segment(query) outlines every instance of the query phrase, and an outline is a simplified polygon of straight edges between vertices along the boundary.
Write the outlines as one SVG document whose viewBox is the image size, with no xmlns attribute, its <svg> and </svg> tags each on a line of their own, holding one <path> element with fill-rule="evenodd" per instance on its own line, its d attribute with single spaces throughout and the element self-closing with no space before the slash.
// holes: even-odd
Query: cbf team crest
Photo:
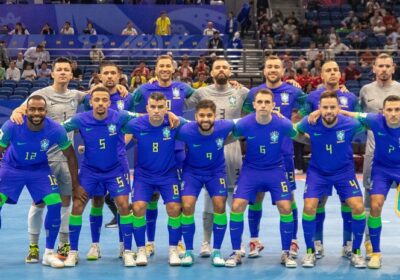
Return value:
<svg viewBox="0 0 400 280">
<path fill-rule="evenodd" d="M 117 102 L 117 106 L 118 110 L 124 110 L 124 101 L 122 100 L 118 100 Z"/>
<path fill-rule="evenodd" d="M 41 140 L 40 145 L 40 149 L 41 147 L 40 151 L 47 151 L 49 147 L 49 141 L 48 139 L 45 139 Z"/>
<path fill-rule="evenodd" d="M 171 133 L 170 129 L 168 127 L 164 127 L 162 131 L 163 135 L 163 140 L 167 140 L 170 139 Z"/>
<path fill-rule="evenodd" d="M 337 141 L 337 143 L 343 143 L 345 139 L 345 131 L 343 130 L 338 130 L 340 131 L 336 131 Z"/>
<path fill-rule="evenodd" d="M 272 131 L 270 134 L 270 138 L 271 144 L 275 144 L 278 143 L 279 139 L 279 132 L 277 131 Z"/>
<path fill-rule="evenodd" d="M 289 94 L 285 92 L 284 92 L 280 94 L 281 98 L 282 104 L 285 105 L 289 104 Z"/>
<path fill-rule="evenodd" d="M 109 136 L 115 135 L 116 133 L 116 125 L 112 124 L 111 124 L 109 125 L 108 126 Z"/>
<path fill-rule="evenodd" d="M 232 106 L 236 106 L 237 104 L 237 98 L 234 96 L 230 96 L 228 99 L 230 105 Z"/>
<path fill-rule="evenodd" d="M 222 138 L 217 138 L 216 140 L 217 148 L 219 151 L 222 147 L 223 149 L 224 143 L 224 139 Z"/>
<path fill-rule="evenodd" d="M 341 107 L 348 107 L 348 98 L 344 96 L 340 96 L 342 97 L 339 97 L 339 100 Z"/>
<path fill-rule="evenodd" d="M 181 99 L 180 96 L 180 92 L 179 88 L 174 87 L 173 89 L 172 87 L 173 99 Z"/>
</svg>

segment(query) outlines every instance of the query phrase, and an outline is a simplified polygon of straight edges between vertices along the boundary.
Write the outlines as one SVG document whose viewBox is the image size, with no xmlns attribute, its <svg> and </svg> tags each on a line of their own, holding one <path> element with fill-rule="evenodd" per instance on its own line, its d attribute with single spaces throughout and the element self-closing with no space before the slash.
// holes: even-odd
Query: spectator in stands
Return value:
<svg viewBox="0 0 400 280">
<path fill-rule="evenodd" d="M 210 54 L 213 53 L 215 53 L 217 56 L 222 55 L 223 55 L 223 51 L 216 51 L 216 49 L 223 49 L 224 47 L 223 41 L 221 40 L 220 35 L 218 31 L 215 31 L 212 39 L 209 40 L 208 45 L 208 49 L 210 49 Z"/>
<path fill-rule="evenodd" d="M 298 29 L 301 36 L 304 37 L 310 37 L 311 34 L 313 34 L 313 26 L 312 22 L 306 19 L 304 19 L 301 24 L 298 25 Z"/>
<path fill-rule="evenodd" d="M 177 69 L 178 68 L 178 64 L 177 63 L 175 59 L 174 61 L 173 54 L 172 52 L 167 52 L 167 56 L 168 55 L 172 58 L 172 62 L 174 69 Z M 151 76 L 147 79 L 151 79 L 149 78 L 153 77 L 154 73 L 153 72 L 153 76 L 151 72 L 152 72 L 151 70 L 149 76 Z"/>
<path fill-rule="evenodd" d="M 228 35 L 229 40 L 231 40 L 234 36 L 235 32 L 237 32 L 238 28 L 238 22 L 236 18 L 234 16 L 233 12 L 229 12 L 228 17 L 226 21 L 225 28 L 225 34 Z"/>
<path fill-rule="evenodd" d="M 82 70 L 78 67 L 78 65 L 77 61 L 72 61 L 72 68 L 73 80 L 80 81 L 82 81 L 83 74 Z M 92 77 L 93 79 L 93 76 Z"/>
<path fill-rule="evenodd" d="M 300 40 L 301 38 L 298 30 L 296 29 L 290 37 L 289 35 L 289 42 L 288 46 L 292 48 L 299 47 L 300 45 Z"/>
<path fill-rule="evenodd" d="M 351 49 L 348 46 L 341 42 L 341 40 L 339 36 L 336 36 L 336 39 L 334 43 L 330 45 L 329 46 L 330 49 L 332 49 L 333 53 L 336 55 L 345 53 L 349 51 Z"/>
<path fill-rule="evenodd" d="M 181 80 L 186 78 L 190 78 L 191 80 L 193 73 L 193 69 L 190 65 L 190 62 L 188 56 L 187 57 L 186 55 L 182 57 L 181 65 L 178 69 L 179 75 L 180 73 Z"/>
<path fill-rule="evenodd" d="M 380 37 L 385 37 L 386 35 L 386 28 L 384 24 L 383 25 L 383 20 L 382 22 L 381 20 L 376 23 L 378 24 L 374 26 L 372 30 L 373 30 L 374 35 L 377 37 L 382 36 Z"/>
<path fill-rule="evenodd" d="M 397 51 L 398 47 L 397 49 L 397 43 L 392 41 L 391 37 L 390 39 L 389 37 L 386 41 L 386 42 L 384 46 L 384 50 L 391 54 L 392 54 L 393 51 Z"/>
<path fill-rule="evenodd" d="M 297 28 L 297 26 L 295 24 L 294 20 L 290 18 L 290 20 L 289 18 L 287 24 L 284 25 L 285 32 L 290 36 L 292 36 L 294 32 Z"/>
<path fill-rule="evenodd" d="M 204 56 L 200 56 L 198 60 L 197 64 L 194 69 L 194 76 L 198 77 L 200 73 L 204 73 L 206 77 L 209 73 L 209 68 L 206 64 L 206 58 Z"/>
<path fill-rule="evenodd" d="M 50 27 L 49 23 L 45 23 L 42 28 L 40 34 L 45 35 L 52 35 L 54 34 L 54 30 Z"/>
<path fill-rule="evenodd" d="M 232 49 L 228 53 L 229 56 L 235 58 L 235 59 L 240 58 L 240 57 L 242 53 L 239 51 L 232 51 L 235 49 L 240 50 L 244 49 L 243 48 L 242 42 L 240 36 L 240 32 L 235 32 L 234 36 L 228 43 L 228 49 Z"/>
<path fill-rule="evenodd" d="M 310 71 L 311 75 L 315 77 L 316 77 L 320 76 L 322 68 L 322 61 L 320 59 L 316 59 L 315 61 L 314 59 L 313 65 Z"/>
<path fill-rule="evenodd" d="M 294 68 L 295 66 L 296 71 L 298 71 L 304 68 L 307 68 L 309 64 L 309 62 L 308 62 L 303 54 L 302 53 L 294 63 Z"/>
<path fill-rule="evenodd" d="M 9 33 L 9 29 L 7 25 L 1 25 L 0 28 L 0 34 L 3 35 L 7 35 Z"/>
<path fill-rule="evenodd" d="M 9 64 L 10 60 L 9 61 L 8 51 L 5 44 L 5 41 L 1 40 L 0 40 L 0 66 L 7 68 Z"/>
<path fill-rule="evenodd" d="M 262 49 L 267 50 L 271 50 L 271 51 L 275 49 L 275 42 L 273 38 L 274 37 L 267 36 L 269 37 L 267 37 L 265 42 L 262 41 L 261 44 Z"/>
<path fill-rule="evenodd" d="M 1 82 L 6 79 L 6 72 L 5 68 L 0 65 L 0 82 Z"/>
<path fill-rule="evenodd" d="M 373 0 L 369 0 L 366 4 L 366 8 L 367 12 L 371 15 L 373 14 L 375 10 L 379 10 L 380 9 L 380 5 L 377 1 Z"/>
<path fill-rule="evenodd" d="M 296 80 L 297 74 L 295 69 L 293 68 L 288 68 L 290 69 L 286 69 L 285 72 L 283 79 L 283 81 L 292 80 Z"/>
<path fill-rule="evenodd" d="M 310 92 L 312 88 L 312 84 L 314 79 L 311 75 L 307 67 L 305 67 L 300 70 L 300 74 L 298 76 L 297 74 L 296 80 L 300 85 L 305 92 Z"/>
<path fill-rule="evenodd" d="M 289 35 L 287 34 L 286 33 L 284 29 L 281 29 L 281 30 L 278 34 L 274 36 L 274 40 L 277 47 L 287 47 L 290 39 Z"/>
<path fill-rule="evenodd" d="M 44 62 L 49 63 L 50 61 L 50 55 L 48 51 L 46 50 L 45 46 L 46 42 L 42 42 L 40 45 L 42 46 L 42 50 L 39 54 L 39 56 L 34 65 L 34 69 L 39 69 L 43 61 Z"/>
<path fill-rule="evenodd" d="M 134 35 L 138 35 L 137 30 L 133 27 L 133 23 L 130 21 L 129 20 L 126 26 L 127 27 L 123 29 L 121 33 L 121 35 L 126 35 L 130 36 Z"/>
<path fill-rule="evenodd" d="M 368 47 L 361 55 L 360 58 L 360 62 L 361 68 L 368 68 L 372 66 L 375 60 L 376 55 L 373 53 L 371 51 Z"/>
<path fill-rule="evenodd" d="M 41 57 L 41 54 L 44 50 L 44 46 L 41 44 L 40 44 L 35 47 L 31 47 L 26 50 L 24 54 L 24 60 L 23 69 L 26 69 L 26 65 L 30 64 L 32 66 L 32 70 L 34 68 L 37 62 Z"/>
<path fill-rule="evenodd" d="M 129 90 L 130 91 L 132 92 L 141 85 L 146 83 L 147 81 L 147 80 L 138 70 L 135 74 L 135 75 L 132 76 L 130 85 Z"/>
<path fill-rule="evenodd" d="M 24 27 L 23 27 L 22 23 L 18 22 L 17 24 L 16 22 L 15 28 L 9 32 L 9 35 L 28 35 L 30 34 L 28 30 Z"/>
<path fill-rule="evenodd" d="M 96 30 L 93 26 L 93 23 L 89 21 L 88 20 L 86 27 L 83 31 L 83 34 L 97 35 L 97 31 Z"/>
<path fill-rule="evenodd" d="M 90 59 L 92 64 L 100 64 L 105 58 L 105 56 L 101 49 L 99 48 L 95 45 L 93 45 L 91 49 L 90 54 L 89 53 Z"/>
<path fill-rule="evenodd" d="M 24 56 L 22 52 L 18 52 L 16 60 L 16 66 L 21 72 L 22 74 L 24 62 Z"/>
<path fill-rule="evenodd" d="M 193 88 L 196 89 L 207 86 L 207 83 L 205 82 L 207 78 L 207 75 L 203 72 L 199 72 L 199 74 L 197 76 L 197 80 L 192 85 Z"/>
<path fill-rule="evenodd" d="M 359 22 L 359 20 L 355 14 L 355 12 L 353 11 L 349 11 L 348 16 L 344 18 L 342 22 L 340 23 L 343 25 L 349 26 L 353 26 L 354 24 L 358 24 Z"/>
<path fill-rule="evenodd" d="M 138 74 L 146 79 L 146 80 L 149 79 L 150 70 L 149 69 L 144 61 L 140 61 L 139 65 L 132 71 L 131 76 L 132 78 Z"/>
<path fill-rule="evenodd" d="M 23 70 L 21 77 L 21 79 L 23 79 L 31 81 L 37 78 L 35 77 L 37 76 L 35 71 L 30 64 L 28 64 L 25 69 L 26 70 Z"/>
<path fill-rule="evenodd" d="M 352 32 L 353 31 L 348 25 L 344 24 L 342 25 L 337 29 L 336 28 L 336 33 L 340 36 L 346 36 Z"/>
<path fill-rule="evenodd" d="M 321 28 L 318 28 L 317 31 L 313 37 L 312 37 L 314 42 L 316 43 L 317 48 L 323 48 L 328 41 L 328 37 L 323 32 Z"/>
<path fill-rule="evenodd" d="M 66 21 L 63 26 L 61 30 L 60 29 L 60 34 L 65 35 L 74 35 L 74 30 L 69 21 Z"/>
<path fill-rule="evenodd" d="M 355 49 L 364 49 L 366 46 L 366 41 L 367 37 L 365 33 L 360 30 L 359 26 L 355 26 L 354 29 L 354 31 L 350 33 L 350 34 L 346 36 L 350 41 L 351 42 L 351 46 Z"/>
<path fill-rule="evenodd" d="M 373 15 L 370 19 L 370 25 L 372 28 L 377 25 L 379 21 L 383 21 L 383 17 L 382 17 L 380 12 L 379 10 L 375 10 Z"/>
<path fill-rule="evenodd" d="M 19 81 L 21 77 L 21 73 L 19 69 L 15 67 L 17 66 L 16 65 L 15 61 L 11 61 L 9 65 L 9 67 L 6 71 L 6 79 L 9 80 L 13 80 L 17 82 Z"/>
<path fill-rule="evenodd" d="M 309 49 L 306 52 L 306 56 L 308 61 L 310 61 L 310 62 L 315 60 L 320 51 L 316 48 L 316 43 L 312 41 L 311 40 L 310 45 Z"/>
<path fill-rule="evenodd" d="M 388 37 L 389 38 L 390 38 L 394 41 L 396 42 L 398 40 L 396 39 L 400 37 L 400 26 L 399 26 L 396 31 L 391 32 Z"/>
<path fill-rule="evenodd" d="M 93 72 L 92 75 L 91 79 L 89 81 L 89 88 L 92 88 L 97 85 L 101 83 L 101 80 L 98 73 L 97 72 Z"/>
<path fill-rule="evenodd" d="M 387 33 L 389 34 L 397 29 L 397 27 L 398 23 L 396 18 L 393 14 L 391 10 L 387 10 L 385 15 L 383 17 L 383 22 L 386 28 Z"/>
<path fill-rule="evenodd" d="M 290 20 L 291 21 L 292 21 L 295 26 L 298 26 L 299 22 L 299 21 L 296 16 L 294 11 L 292 11 L 289 15 L 289 16 L 285 18 L 284 23 L 284 24 L 288 24 Z"/>
<path fill-rule="evenodd" d="M 37 77 L 38 79 L 43 78 L 51 78 L 51 71 L 48 67 L 48 66 L 47 62 L 42 62 L 41 66 L 40 67 L 37 71 Z"/>
<path fill-rule="evenodd" d="M 237 19 L 240 24 L 241 28 L 241 32 L 242 36 L 243 36 L 248 33 L 252 23 L 251 20 L 251 7 L 249 3 L 243 3 L 242 7 L 238 14 Z"/>
<path fill-rule="evenodd" d="M 336 38 L 338 37 L 338 33 L 337 35 L 335 27 L 331 27 L 330 30 L 330 32 L 328 36 L 330 46 L 331 45 L 333 44 L 336 43 Z"/>
<path fill-rule="evenodd" d="M 361 73 L 357 68 L 356 61 L 352 61 L 354 60 L 348 62 L 348 66 L 345 69 L 343 73 L 343 77 L 345 81 L 354 80 L 359 80 L 361 77 Z"/>
<path fill-rule="evenodd" d="M 155 23 L 156 28 L 155 30 L 155 34 L 161 36 L 168 36 L 172 34 L 171 31 L 171 22 L 168 16 L 166 11 L 162 11 L 157 19 Z"/>
<path fill-rule="evenodd" d="M 260 26 L 264 24 L 264 23 L 268 23 L 268 19 L 266 11 L 262 10 L 259 10 L 259 14 L 257 18 L 258 26 Z"/>
<path fill-rule="evenodd" d="M 203 35 L 206 36 L 213 36 L 213 35 L 217 30 L 218 32 L 218 30 L 214 28 L 213 23 L 214 22 L 211 21 L 207 22 L 207 26 L 203 31 Z"/>
</svg>

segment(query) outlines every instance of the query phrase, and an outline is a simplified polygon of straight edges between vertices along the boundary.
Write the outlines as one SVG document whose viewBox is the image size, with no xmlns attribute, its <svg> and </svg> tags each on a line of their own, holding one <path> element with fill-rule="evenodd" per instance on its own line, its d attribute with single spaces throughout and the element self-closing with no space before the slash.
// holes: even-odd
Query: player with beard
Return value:
<svg viewBox="0 0 400 280">
<path fill-rule="evenodd" d="M 400 96 L 400 83 L 392 79 L 395 69 L 393 58 L 387 54 L 381 54 L 376 57 L 373 67 L 373 71 L 375 75 L 375 81 L 362 87 L 360 91 L 360 103 L 363 112 L 370 113 L 378 113 L 382 111 L 383 101 L 390 95 Z M 365 204 L 367 215 L 368 215 L 370 207 L 370 202 L 369 191 L 371 187 L 371 170 L 375 145 L 374 137 L 372 132 L 368 131 L 365 155 L 364 154 L 363 175 L 363 185 L 365 189 Z M 372 255 L 372 248 L 368 231 L 366 229 L 366 237 L 365 246 L 367 255 L 367 259 Z"/>
<path fill-rule="evenodd" d="M 363 127 L 359 121 L 342 115 L 338 115 L 340 110 L 338 97 L 336 92 L 326 91 L 320 96 L 320 114 L 321 116 L 315 124 L 309 124 L 307 117 L 298 123 L 297 128 L 298 132 L 302 133 L 306 133 L 310 136 L 312 153 L 307 172 L 306 182 L 304 194 L 304 205 L 302 223 L 307 252 L 303 260 L 303 267 L 314 267 L 316 262 L 314 239 L 316 227 L 316 213 L 319 200 L 328 193 L 330 193 L 333 186 L 334 186 L 341 200 L 346 202 L 352 210 L 352 232 L 354 238 L 352 248 L 351 264 L 357 268 L 365 268 L 366 264 L 361 254 L 360 249 L 366 222 L 366 219 L 362 197 L 362 193 L 357 181 L 354 168 L 352 146 L 352 140 L 355 134 L 363 130 Z"/>
<path fill-rule="evenodd" d="M 239 88 L 232 86 L 229 80 L 232 74 L 229 62 L 225 59 L 218 58 L 212 65 L 211 76 L 214 82 L 212 85 L 198 89 L 190 98 L 186 100 L 186 107 L 191 109 L 195 107 L 200 101 L 205 99 L 213 101 L 216 106 L 216 120 L 231 120 L 240 118 L 242 114 L 243 105 L 247 97 L 249 89 L 243 87 Z M 224 146 L 224 154 L 226 163 L 228 204 L 231 205 L 233 192 L 242 164 L 242 154 L 239 142 L 234 142 Z M 200 252 L 201 257 L 208 257 L 212 254 L 211 244 L 211 235 L 212 235 L 214 211 L 212 201 L 208 193 L 204 191 L 205 201 L 203 216 L 203 241 Z M 242 246 L 242 254 L 244 254 L 244 246 Z"/>
</svg>

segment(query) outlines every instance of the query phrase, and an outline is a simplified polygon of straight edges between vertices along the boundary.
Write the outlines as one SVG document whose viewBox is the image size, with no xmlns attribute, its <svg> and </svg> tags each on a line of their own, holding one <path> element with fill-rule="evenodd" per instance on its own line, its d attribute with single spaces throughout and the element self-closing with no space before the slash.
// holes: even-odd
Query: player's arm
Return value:
<svg viewBox="0 0 400 280">
<path fill-rule="evenodd" d="M 194 90 L 193 88 L 193 92 L 189 95 L 187 95 L 184 102 L 185 102 L 185 111 L 189 110 L 194 109 L 200 100 L 200 89 Z"/>
<path fill-rule="evenodd" d="M 65 149 L 61 149 L 65 157 L 66 157 L 69 170 L 71 176 L 72 184 L 73 197 L 85 203 L 88 199 L 88 195 L 84 189 L 81 186 L 79 182 L 78 175 L 78 162 L 72 144 Z"/>
<path fill-rule="evenodd" d="M 25 103 L 24 103 L 20 105 L 20 106 L 13 110 L 13 111 L 10 117 L 10 120 L 15 123 L 20 125 L 23 124 L 23 117 L 25 116 L 27 107 Z"/>
<path fill-rule="evenodd" d="M 0 155 L 4 152 L 9 145 L 12 135 L 12 125 L 13 125 L 11 121 L 6 121 L 3 125 L 0 130 Z"/>
</svg>

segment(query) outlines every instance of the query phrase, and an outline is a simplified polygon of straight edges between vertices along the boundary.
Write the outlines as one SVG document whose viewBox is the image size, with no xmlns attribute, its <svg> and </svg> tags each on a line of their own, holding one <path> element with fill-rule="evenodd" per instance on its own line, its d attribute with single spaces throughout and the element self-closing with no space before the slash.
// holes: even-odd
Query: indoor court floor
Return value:
<svg viewBox="0 0 400 280">
<path fill-rule="evenodd" d="M 243 264 L 235 268 L 218 268 L 211 266 L 210 259 L 197 257 L 202 239 L 202 218 L 203 196 L 200 194 L 196 216 L 197 231 L 195 237 L 195 264 L 191 267 L 169 267 L 168 262 L 168 241 L 165 211 L 159 201 L 159 214 L 156 237 L 156 255 L 150 258 L 148 267 L 123 268 L 122 262 L 118 257 L 118 238 L 117 229 L 102 229 L 101 243 L 102 257 L 99 261 L 86 261 L 85 257 L 90 244 L 90 237 L 88 215 L 90 210 L 86 208 L 80 242 L 80 263 L 74 268 L 55 269 L 36 264 L 25 264 L 24 259 L 28 249 L 27 228 L 27 213 L 31 202 L 28 192 L 24 191 L 20 198 L 18 205 L 5 205 L 2 210 L 2 228 L 0 232 L 0 279 L 6 280 L 23 279 L 71 279 L 75 280 L 86 279 L 98 280 L 107 279 L 133 279 L 137 280 L 176 279 L 216 280 L 220 279 L 229 280 L 244 279 L 248 280 L 263 279 L 353 279 L 400 279 L 400 234 L 400 222 L 393 210 L 395 190 L 390 191 L 382 216 L 383 220 L 383 230 L 381 244 L 383 255 L 383 266 L 380 270 L 358 269 L 351 267 L 348 260 L 341 257 L 342 229 L 342 223 L 340 215 L 340 204 L 336 192 L 327 203 L 324 235 L 325 257 L 312 269 L 301 268 L 301 261 L 304 251 L 304 240 L 300 221 L 298 237 L 300 249 L 297 269 L 289 269 L 280 265 L 280 252 L 279 217 L 276 208 L 272 207 L 269 195 L 263 205 L 264 209 L 260 235 L 265 248 L 258 259 L 243 259 Z M 304 186 L 304 180 L 299 180 L 296 195 L 299 212 L 303 209 L 302 193 Z M 230 247 L 229 228 L 228 228 L 222 249 L 223 255 L 227 257 L 231 251 Z M 247 218 L 245 218 L 245 227 L 244 240 L 247 246 L 249 239 L 247 225 Z M 104 209 L 104 222 L 108 222 L 111 217 L 109 210 Z M 40 241 L 41 255 L 44 250 L 44 234 Z"/>
</svg>

